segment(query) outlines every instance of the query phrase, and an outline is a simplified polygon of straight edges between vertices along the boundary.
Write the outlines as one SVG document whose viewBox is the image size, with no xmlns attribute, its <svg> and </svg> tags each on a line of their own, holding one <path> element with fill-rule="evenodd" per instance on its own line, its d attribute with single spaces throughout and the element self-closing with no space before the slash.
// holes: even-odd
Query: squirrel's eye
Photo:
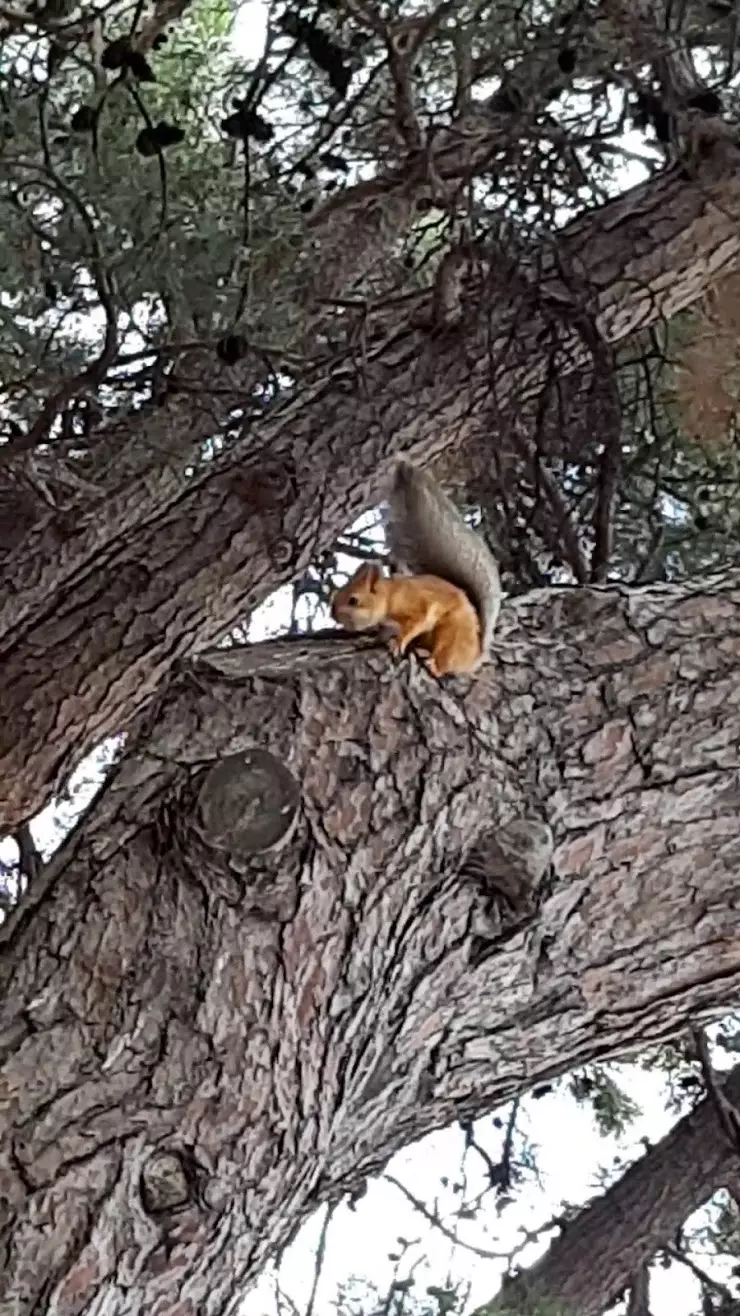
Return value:
<svg viewBox="0 0 740 1316">
<path fill-rule="evenodd" d="M 349 598 L 348 602 L 349 606 L 355 607 L 358 606 L 360 601 L 358 597 L 353 595 Z"/>
</svg>

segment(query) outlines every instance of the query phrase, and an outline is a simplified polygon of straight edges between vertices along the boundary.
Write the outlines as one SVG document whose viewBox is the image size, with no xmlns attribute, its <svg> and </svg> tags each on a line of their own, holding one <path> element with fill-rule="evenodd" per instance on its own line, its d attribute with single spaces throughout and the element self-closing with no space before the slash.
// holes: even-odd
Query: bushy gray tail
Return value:
<svg viewBox="0 0 740 1316">
<path fill-rule="evenodd" d="M 435 574 L 463 589 L 475 607 L 481 622 L 481 645 L 483 653 L 487 653 L 500 609 L 501 585 L 498 567 L 483 538 L 468 525 L 454 504 L 432 477 L 405 460 L 400 460 L 396 466 L 390 492 L 386 531 L 392 557 L 410 572 Z"/>
</svg>

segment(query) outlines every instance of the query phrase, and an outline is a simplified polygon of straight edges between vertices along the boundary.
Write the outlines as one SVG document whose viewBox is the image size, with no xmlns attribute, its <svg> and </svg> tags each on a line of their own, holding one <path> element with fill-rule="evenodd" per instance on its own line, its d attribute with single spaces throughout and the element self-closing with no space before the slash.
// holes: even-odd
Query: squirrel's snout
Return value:
<svg viewBox="0 0 740 1316">
<path fill-rule="evenodd" d="M 346 626 L 349 624 L 347 610 L 342 601 L 340 595 L 334 595 L 330 604 L 330 612 L 334 621 L 341 625 Z"/>
<path fill-rule="evenodd" d="M 357 601 L 350 602 L 340 594 L 336 595 L 331 604 L 331 614 L 334 620 L 347 631 L 359 631 L 365 629 L 372 624 L 372 619 L 367 616 L 367 610 L 358 605 Z"/>
<path fill-rule="evenodd" d="M 332 616 L 337 623 L 347 630 L 354 630 L 361 629 L 358 619 L 352 610 L 345 608 L 340 604 L 332 608 Z"/>
</svg>

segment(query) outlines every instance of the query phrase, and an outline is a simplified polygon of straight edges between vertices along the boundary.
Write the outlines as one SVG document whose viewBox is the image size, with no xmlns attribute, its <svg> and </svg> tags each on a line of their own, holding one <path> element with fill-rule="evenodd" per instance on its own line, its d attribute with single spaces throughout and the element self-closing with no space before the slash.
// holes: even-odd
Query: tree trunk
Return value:
<svg viewBox="0 0 740 1316">
<path fill-rule="evenodd" d="M 108 734 L 121 730 L 153 692 L 174 659 L 218 636 L 306 566 L 378 492 L 392 455 L 404 451 L 423 460 L 461 441 L 490 410 L 491 396 L 521 405 L 538 387 L 544 360 L 538 335 L 557 307 L 580 308 L 585 288 L 602 332 L 612 343 L 691 302 L 740 251 L 740 185 L 733 155 L 731 174 L 723 151 L 698 164 L 696 176 L 676 168 L 570 225 L 561 235 L 556 260 L 547 249 L 529 283 L 502 289 L 491 272 L 480 274 L 465 303 L 462 325 L 440 337 L 396 320 L 384 326 L 381 345 L 320 383 L 297 391 L 233 446 L 225 463 L 198 479 L 175 501 L 165 472 L 147 491 L 135 484 L 90 513 L 79 529 L 52 524 L 32 535 L 4 567 L 5 603 L 0 605 L 0 646 L 4 717 L 0 729 L 0 828 L 9 828 L 39 809 L 77 760 Z M 358 401 L 358 380 L 369 403 Z M 573 327 L 562 332 L 579 345 Z"/>
<path fill-rule="evenodd" d="M 344 639 L 265 645 L 262 672 L 254 677 L 255 651 L 215 653 L 178 674 L 141 726 L 94 808 L 1 932 L 0 1296 L 13 1316 L 97 1312 L 187 1316 L 220 1314 L 321 1201 L 336 1198 L 383 1165 L 396 1149 L 457 1117 L 473 1118 L 549 1076 L 673 1036 L 690 1021 L 725 1010 L 740 988 L 737 923 L 740 576 L 701 590 L 544 590 L 504 610 L 496 658 L 475 680 L 436 683 L 413 660 L 396 670 L 385 653 Z"/>
<path fill-rule="evenodd" d="M 671 1241 L 689 1216 L 726 1184 L 728 1169 L 736 1159 L 737 1149 L 722 1126 L 712 1097 L 707 1097 L 602 1195 L 569 1222 L 541 1260 L 522 1275 L 506 1281 L 490 1310 L 516 1313 L 534 1309 L 542 1298 L 576 1316 L 600 1316 L 612 1306 L 636 1274 L 639 1278 L 662 1245 Z M 740 1066 L 735 1067 L 722 1086 L 731 1103 L 740 1106 Z"/>
</svg>

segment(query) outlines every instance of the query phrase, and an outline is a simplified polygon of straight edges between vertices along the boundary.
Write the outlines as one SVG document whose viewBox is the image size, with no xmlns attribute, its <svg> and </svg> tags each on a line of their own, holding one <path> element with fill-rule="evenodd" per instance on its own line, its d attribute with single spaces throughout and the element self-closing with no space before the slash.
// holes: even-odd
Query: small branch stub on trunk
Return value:
<svg viewBox="0 0 740 1316">
<path fill-rule="evenodd" d="M 148 1215 L 155 1216 L 185 1208 L 194 1194 L 195 1183 L 192 1169 L 178 1153 L 170 1151 L 157 1153 L 151 1157 L 142 1170 L 140 1187 L 142 1202 Z"/>
<path fill-rule="evenodd" d="M 257 747 L 222 757 L 210 767 L 191 776 L 164 809 L 162 817 L 164 848 L 187 870 L 191 878 L 231 904 L 239 904 L 243 911 L 281 920 L 289 918 L 294 908 L 300 873 L 300 862 L 288 847 L 300 815 L 301 791 L 297 782 L 283 762 L 268 751 Z"/>
<path fill-rule="evenodd" d="M 263 853 L 287 842 L 295 825 L 300 802 L 299 786 L 285 765 L 266 750 L 252 749 L 246 752 L 230 755 L 220 761 L 206 773 L 198 794 L 195 826 L 205 840 L 218 849 L 226 850 L 236 866 L 255 855 Z"/>
</svg>

